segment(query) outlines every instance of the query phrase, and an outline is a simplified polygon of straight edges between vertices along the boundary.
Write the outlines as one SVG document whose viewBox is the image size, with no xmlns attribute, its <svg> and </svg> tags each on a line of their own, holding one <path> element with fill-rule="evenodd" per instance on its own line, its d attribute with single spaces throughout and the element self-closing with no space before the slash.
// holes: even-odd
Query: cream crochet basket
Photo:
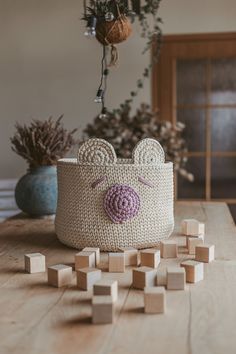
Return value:
<svg viewBox="0 0 236 354">
<path fill-rule="evenodd" d="M 120 247 L 126 247 L 131 246 L 139 249 L 157 246 L 160 241 L 169 237 L 173 230 L 174 225 L 173 210 L 173 166 L 171 162 L 165 163 L 165 155 L 161 146 L 155 139 L 145 139 L 139 142 L 134 149 L 131 159 L 117 159 L 115 151 L 111 144 L 102 139 L 89 139 L 79 149 L 77 159 L 64 158 L 58 161 L 58 203 L 55 223 L 57 236 L 61 242 L 69 246 L 81 249 L 88 246 L 97 247 L 104 251 L 115 251 Z"/>
</svg>

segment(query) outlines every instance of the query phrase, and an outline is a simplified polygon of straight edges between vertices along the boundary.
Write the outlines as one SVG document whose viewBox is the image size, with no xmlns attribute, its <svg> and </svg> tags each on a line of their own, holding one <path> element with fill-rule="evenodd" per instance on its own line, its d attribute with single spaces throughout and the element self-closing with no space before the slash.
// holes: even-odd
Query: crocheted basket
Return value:
<svg viewBox="0 0 236 354">
<path fill-rule="evenodd" d="M 104 251 L 115 251 L 120 247 L 126 247 L 131 246 L 139 249 L 157 246 L 160 241 L 169 237 L 173 230 L 174 225 L 173 210 L 173 166 L 171 162 L 165 163 L 164 151 L 159 143 L 153 139 L 145 139 L 139 142 L 134 149 L 131 159 L 117 159 L 115 151 L 111 144 L 102 139 L 89 139 L 79 149 L 77 159 L 62 159 L 58 161 L 58 203 L 55 223 L 57 236 L 61 242 L 69 246 L 81 249 L 88 246 L 97 247 Z"/>
</svg>

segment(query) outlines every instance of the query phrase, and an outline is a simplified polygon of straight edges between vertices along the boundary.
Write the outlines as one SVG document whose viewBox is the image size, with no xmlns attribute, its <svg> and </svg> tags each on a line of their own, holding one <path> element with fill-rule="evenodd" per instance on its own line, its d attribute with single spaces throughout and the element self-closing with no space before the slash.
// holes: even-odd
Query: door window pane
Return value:
<svg viewBox="0 0 236 354">
<path fill-rule="evenodd" d="M 206 60 L 177 60 L 176 67 L 177 92 L 177 105 L 190 104 L 195 104 L 193 105 L 202 104 L 206 104 Z"/>
<path fill-rule="evenodd" d="M 232 151 L 236 150 L 236 109 L 211 109 L 211 129 L 212 139 L 211 137 L 212 149 L 214 151 Z"/>
<path fill-rule="evenodd" d="M 190 151 L 194 151 L 192 152 L 201 151 L 205 151 L 205 110 L 199 109 L 182 109 L 177 111 L 177 120 L 185 124 L 184 137 L 186 140 L 189 152 Z"/>
<path fill-rule="evenodd" d="M 183 199 L 204 199 L 205 197 L 205 158 L 201 157 L 190 157 L 186 165 L 186 170 L 194 175 L 194 182 L 190 182 L 179 175 L 178 176 L 178 198 Z"/>
<path fill-rule="evenodd" d="M 224 59 L 217 59 L 211 61 L 211 104 L 236 104 L 236 58 L 226 58 Z"/>
<path fill-rule="evenodd" d="M 212 160 L 212 173 L 211 184 L 212 198 L 230 198 L 228 199 L 236 198 L 236 157 L 213 157 Z"/>
</svg>

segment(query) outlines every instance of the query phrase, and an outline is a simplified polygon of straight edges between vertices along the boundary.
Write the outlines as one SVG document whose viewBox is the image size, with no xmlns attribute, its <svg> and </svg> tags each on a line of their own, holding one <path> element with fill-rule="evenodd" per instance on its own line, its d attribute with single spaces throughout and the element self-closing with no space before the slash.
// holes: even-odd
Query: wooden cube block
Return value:
<svg viewBox="0 0 236 354">
<path fill-rule="evenodd" d="M 45 272 L 46 267 L 45 262 L 45 256 L 40 253 L 30 253 L 32 254 L 27 254 L 24 256 L 25 264 L 25 271 L 29 273 L 36 273 Z"/>
<path fill-rule="evenodd" d="M 141 258 L 141 266 L 147 266 L 153 268 L 157 268 L 160 262 L 160 251 L 156 249 L 145 249 L 147 250 L 143 250 L 140 252 Z"/>
<path fill-rule="evenodd" d="M 178 249 L 177 242 L 173 240 L 164 240 L 160 242 L 161 252 L 161 257 L 164 258 L 177 258 L 178 254 Z"/>
<path fill-rule="evenodd" d="M 203 242 L 203 237 L 199 236 L 200 237 L 188 237 L 187 239 L 187 243 L 188 253 L 191 255 L 195 255 L 195 247 L 198 245 L 203 244 L 204 240 Z"/>
<path fill-rule="evenodd" d="M 133 274 L 132 284 L 134 288 L 139 289 L 143 289 L 146 287 L 155 286 L 156 282 L 156 275 L 157 273 L 155 269 L 148 267 L 144 266 L 134 269 L 133 268 L 132 276 Z"/>
<path fill-rule="evenodd" d="M 82 269 L 80 268 L 92 267 L 90 268 L 95 267 L 95 252 L 93 251 L 81 251 L 75 255 L 75 270 Z"/>
<path fill-rule="evenodd" d="M 107 295 L 111 296 L 114 302 L 116 302 L 118 298 L 118 284 L 117 280 L 106 279 L 102 279 L 100 280 L 94 284 L 93 289 L 93 294 L 96 295 Z"/>
<path fill-rule="evenodd" d="M 195 251 L 195 260 L 196 260 L 200 262 L 204 262 L 208 263 L 214 260 L 215 256 L 215 247 L 216 246 L 207 244 L 204 244 L 196 246 Z"/>
<path fill-rule="evenodd" d="M 97 296 L 93 296 L 92 301 L 92 322 L 95 324 L 101 324 L 112 323 L 114 318 L 114 304 L 112 296 L 106 295 L 102 296 L 101 295 Z"/>
<path fill-rule="evenodd" d="M 163 313 L 165 312 L 166 300 L 165 288 L 163 287 L 145 287 L 144 292 L 144 309 L 145 313 Z"/>
<path fill-rule="evenodd" d="M 80 289 L 87 290 L 93 287 L 94 284 L 101 279 L 102 273 L 100 269 L 99 269 L 87 267 L 85 268 L 84 268 L 77 270 L 77 285 Z"/>
<path fill-rule="evenodd" d="M 122 252 L 118 252 L 120 253 L 109 253 L 109 272 L 124 272 L 125 270 L 125 254 Z"/>
<path fill-rule="evenodd" d="M 167 284 L 167 268 L 165 267 L 163 268 L 157 269 L 157 278 L 156 285 L 159 286 L 166 286 Z"/>
<path fill-rule="evenodd" d="M 205 235 L 205 224 L 203 223 L 199 223 L 198 228 L 198 234 L 201 235 Z"/>
<path fill-rule="evenodd" d="M 200 223 L 198 220 L 194 219 L 184 219 L 181 224 L 182 232 L 183 234 L 188 236 L 189 235 L 197 235 L 204 234 L 205 232 L 205 225 L 204 223 Z"/>
<path fill-rule="evenodd" d="M 138 264 L 138 250 L 132 247 L 121 247 L 120 246 L 119 251 L 124 252 L 125 258 L 125 265 L 128 266 L 137 266 Z"/>
<path fill-rule="evenodd" d="M 56 265 L 48 267 L 48 283 L 53 286 L 58 287 L 58 288 L 61 287 L 69 285 L 72 281 L 72 267 L 61 264 L 57 264 L 59 265 Z"/>
<path fill-rule="evenodd" d="M 91 247 L 87 247 L 83 249 L 83 251 L 88 252 L 95 252 L 95 266 L 97 267 L 99 265 L 100 261 L 100 249 L 98 248 Z"/>
<path fill-rule="evenodd" d="M 192 260 L 186 260 L 181 263 L 181 267 L 183 267 L 185 268 L 186 276 L 186 281 L 190 283 L 195 283 L 200 281 L 203 280 L 204 276 L 204 264 L 201 262 L 196 261 Z"/>
<path fill-rule="evenodd" d="M 185 272 L 185 268 L 181 267 L 168 267 L 167 270 L 167 289 L 170 290 L 184 290 L 185 288 L 186 276 Z"/>
</svg>

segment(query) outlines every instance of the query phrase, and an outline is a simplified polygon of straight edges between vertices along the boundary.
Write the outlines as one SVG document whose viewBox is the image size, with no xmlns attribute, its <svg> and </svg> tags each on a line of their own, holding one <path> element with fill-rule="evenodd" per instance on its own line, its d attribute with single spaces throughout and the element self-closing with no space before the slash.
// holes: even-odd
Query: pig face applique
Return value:
<svg viewBox="0 0 236 354">
<path fill-rule="evenodd" d="M 141 141 L 135 146 L 130 159 L 118 159 L 112 145 L 103 139 L 89 139 L 82 144 L 79 149 L 77 159 L 63 159 L 58 161 L 58 179 L 59 189 L 58 208 L 56 218 L 56 228 L 58 236 L 64 243 L 80 248 L 88 246 L 94 246 L 99 247 L 103 250 L 115 250 L 119 247 L 133 246 L 139 248 L 157 245 L 160 239 L 168 237 L 173 228 L 173 163 L 165 163 L 165 153 L 157 140 L 147 138 Z M 70 185 L 69 190 L 66 185 Z"/>
</svg>

